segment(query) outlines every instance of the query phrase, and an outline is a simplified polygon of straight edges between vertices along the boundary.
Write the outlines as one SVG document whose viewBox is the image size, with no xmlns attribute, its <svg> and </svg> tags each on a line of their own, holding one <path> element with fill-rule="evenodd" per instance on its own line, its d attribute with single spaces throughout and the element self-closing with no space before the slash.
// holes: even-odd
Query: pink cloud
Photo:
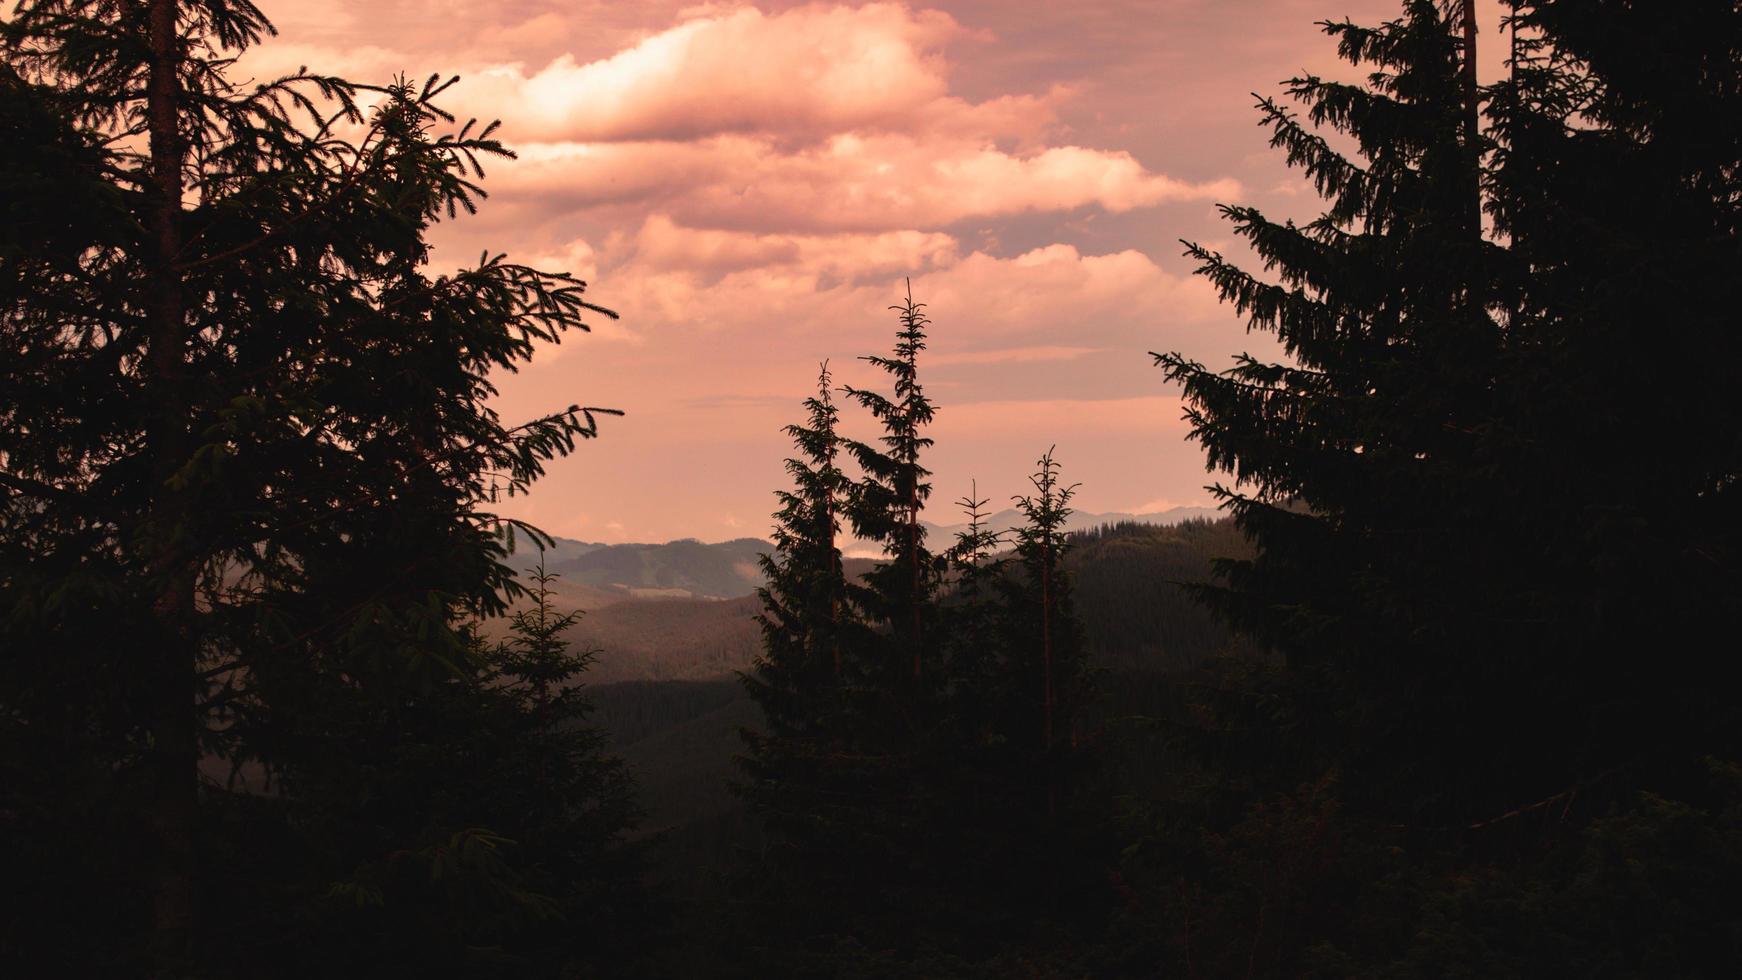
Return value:
<svg viewBox="0 0 1742 980">
<path fill-rule="evenodd" d="M 1227 178 L 1194 184 L 1150 172 L 1128 153 L 1062 145 L 1030 153 L 1007 152 L 990 145 L 901 134 L 862 135 L 842 132 L 815 146 L 785 152 L 771 139 L 736 135 L 683 143 L 537 144 L 523 148 L 521 161 L 499 165 L 498 179 L 487 185 L 509 200 L 536 198 L 550 207 L 573 210 L 644 203 L 661 208 L 688 226 L 772 229 L 937 229 L 971 218 L 1095 207 L 1116 213 L 1168 202 L 1226 200 L 1238 196 L 1238 185 Z"/>
<path fill-rule="evenodd" d="M 914 288 L 940 316 L 964 316 L 1010 329 L 1046 327 L 1065 333 L 1103 329 L 1111 322 L 1194 323 L 1226 317 L 1212 289 L 1199 278 L 1167 273 L 1142 251 L 1129 249 L 1103 255 L 1085 255 L 1069 244 L 1052 244 L 1012 258 L 999 258 L 976 251 L 948 270 L 915 278 Z"/>
<path fill-rule="evenodd" d="M 840 280 L 890 277 L 924 270 L 956 262 L 957 242 L 949 235 L 908 229 L 874 233 L 801 234 L 786 233 L 761 234 L 735 230 L 684 228 L 662 213 L 650 216 L 625 247 L 633 251 L 629 261 L 640 268 L 689 271 L 701 277 L 734 273 L 748 269 L 778 267 L 793 269 L 815 278 Z"/>
<path fill-rule="evenodd" d="M 885 3 L 859 7 L 809 6 L 770 15 L 750 7 L 703 13 L 604 59 L 583 63 L 566 54 L 530 74 L 521 64 L 495 65 L 474 76 L 466 99 L 489 104 L 513 103 L 521 107 L 514 121 L 521 138 L 580 140 L 690 139 L 729 132 L 805 133 L 888 124 L 944 95 L 947 82 L 939 47 L 960 31 L 949 15 Z"/>
</svg>

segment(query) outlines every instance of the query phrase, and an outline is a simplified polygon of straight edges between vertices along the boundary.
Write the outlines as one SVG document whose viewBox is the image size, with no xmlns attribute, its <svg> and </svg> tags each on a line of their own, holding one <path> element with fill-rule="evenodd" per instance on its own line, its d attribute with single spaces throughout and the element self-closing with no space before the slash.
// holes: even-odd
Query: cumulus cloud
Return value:
<svg viewBox="0 0 1742 980">
<path fill-rule="evenodd" d="M 961 31 L 949 15 L 885 3 L 860 7 L 812 6 L 770 15 L 749 6 L 697 16 L 604 59 L 583 63 L 567 54 L 532 72 L 520 64 L 492 66 L 473 76 L 467 98 L 495 105 L 509 100 L 521 107 L 514 121 L 523 138 L 577 140 L 683 140 L 730 132 L 804 133 L 888 125 L 946 94 L 945 65 L 937 49 Z"/>
<path fill-rule="evenodd" d="M 908 229 L 875 233 L 806 234 L 783 233 L 762 234 L 732 230 L 684 228 L 664 214 L 648 218 L 628 244 L 634 264 L 647 269 L 692 271 L 702 276 L 727 274 L 748 269 L 779 266 L 799 269 L 816 279 L 854 282 L 892 277 L 955 263 L 958 243 L 949 235 Z"/>
<path fill-rule="evenodd" d="M 684 143 L 541 144 L 522 148 L 522 159 L 500 167 L 492 192 L 513 200 L 535 199 L 565 211 L 628 205 L 656 206 L 692 226 L 806 229 L 941 228 L 969 219 L 1096 206 L 1115 213 L 1175 201 L 1228 199 L 1239 192 L 1232 180 L 1190 183 L 1150 172 L 1128 153 L 1062 145 L 1030 153 L 1004 151 L 989 145 L 900 134 L 841 133 L 813 146 L 785 152 L 768 138 L 732 135 Z"/>
<path fill-rule="evenodd" d="M 532 69 L 521 63 L 487 62 L 462 67 L 465 80 L 444 98 L 461 116 L 500 117 L 521 158 L 494 164 L 485 187 L 517 215 L 544 224 L 574 219 L 620 224 L 631 211 L 666 213 L 685 227 L 797 232 L 938 230 L 966 220 L 1094 208 L 1116 213 L 1173 202 L 1227 200 L 1240 190 L 1231 178 L 1189 181 L 1152 171 L 1128 151 L 1073 144 L 1057 122 L 1058 111 L 1077 91 L 1069 84 L 1051 83 L 1041 92 L 995 94 L 974 102 L 949 92 L 949 45 L 996 43 L 971 36 L 948 14 L 876 2 L 860 7 L 815 4 L 769 14 L 749 6 L 700 7 L 611 55 L 585 60 L 569 52 Z M 364 78 L 387 77 L 415 59 L 390 48 L 369 44 L 336 50 L 294 42 L 264 46 L 249 55 L 246 67 L 260 78 L 307 64 Z M 506 37 L 528 38 L 572 29 L 568 19 L 550 10 L 480 30 L 478 44 L 495 51 Z"/>
<path fill-rule="evenodd" d="M 1102 342 L 1129 332 L 1164 328 L 1177 337 L 1210 320 L 1227 320 L 1212 290 L 1201 278 L 1167 272 L 1136 249 L 1088 255 L 1065 243 L 1006 257 L 962 250 L 949 234 L 911 230 L 873 233 L 768 233 L 683 227 L 664 215 L 653 215 L 632 233 L 617 235 L 597 248 L 581 239 L 534 257 L 547 266 L 598 278 L 600 300 L 622 312 L 629 333 L 720 332 L 781 341 L 826 357 L 842 341 L 879 347 L 890 321 L 886 310 L 906 281 L 942 326 L 928 360 L 935 365 L 1026 364 L 1077 360 L 1105 349 L 1069 341 L 1086 336 Z"/>
</svg>

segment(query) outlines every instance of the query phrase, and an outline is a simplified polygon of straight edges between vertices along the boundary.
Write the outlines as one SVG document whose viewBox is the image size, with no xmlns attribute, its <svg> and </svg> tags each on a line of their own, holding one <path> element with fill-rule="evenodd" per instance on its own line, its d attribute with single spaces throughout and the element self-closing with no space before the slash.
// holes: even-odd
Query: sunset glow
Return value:
<svg viewBox="0 0 1742 980">
<path fill-rule="evenodd" d="M 763 535 L 787 445 L 779 427 L 793 420 L 823 358 L 849 383 L 860 375 L 854 357 L 884 348 L 905 276 L 935 322 L 927 382 L 940 404 L 933 464 L 939 507 L 977 485 L 996 501 L 1023 489 L 1027 463 L 1053 443 L 1091 513 L 1208 502 L 1200 451 L 1184 441 L 1178 403 L 1145 352 L 1177 348 L 1214 365 L 1245 346 L 1267 351 L 1191 272 L 1178 238 L 1233 248 L 1215 205 L 1244 202 L 1278 215 L 1312 218 L 1317 202 L 1255 127 L 1252 96 L 1301 71 L 1340 70 L 1312 23 L 1328 16 L 1322 4 L 1290 0 L 1071 4 L 944 3 L 938 5 L 376 2 L 327 1 L 266 4 L 283 37 L 250 53 L 245 64 L 261 76 L 307 63 L 362 78 L 444 71 L 463 76 L 447 103 L 459 113 L 500 118 L 519 159 L 490 168 L 483 212 L 436 228 L 437 265 L 463 263 L 486 249 L 586 277 L 593 300 L 620 313 L 502 382 L 504 415 L 524 418 L 578 401 L 627 411 L 511 510 L 564 537 L 616 541 Z M 1395 12 L 1387 0 L 1359 0 L 1334 13 L 1373 22 Z"/>
</svg>

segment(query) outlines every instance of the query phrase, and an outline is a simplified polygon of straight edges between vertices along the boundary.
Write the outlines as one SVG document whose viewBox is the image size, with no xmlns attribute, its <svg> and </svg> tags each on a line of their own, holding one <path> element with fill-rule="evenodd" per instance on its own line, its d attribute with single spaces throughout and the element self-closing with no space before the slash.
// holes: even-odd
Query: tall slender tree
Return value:
<svg viewBox="0 0 1742 980">
<path fill-rule="evenodd" d="M 855 487 L 848 515 L 857 537 L 881 545 L 887 559 L 867 577 L 869 588 L 861 591 L 858 599 L 870 615 L 889 624 L 897 641 L 908 653 L 914 685 L 922 681 L 928 643 L 927 626 L 934 615 L 940 560 L 927 548 L 920 516 L 932 490 L 921 457 L 934 441 L 924 433 L 936 412 L 919 378 L 918 357 L 926 348 L 926 327 L 930 325 L 921 305 L 913 301 L 910 288 L 903 304 L 890 308 L 897 311 L 901 324 L 892 353 L 860 358 L 886 372 L 893 387 L 889 394 L 848 386 L 844 392 L 882 425 L 883 433 L 876 444 L 849 439 L 845 446 L 864 475 Z"/>
<path fill-rule="evenodd" d="M 741 790 L 767 823 L 774 840 L 772 870 L 786 885 L 801 881 L 806 897 L 798 904 L 811 904 L 817 891 L 849 886 L 845 878 L 831 872 L 850 863 L 831 853 L 843 846 L 843 813 L 856 797 L 851 767 L 844 764 L 853 740 L 844 692 L 863 671 L 857 657 L 862 648 L 857 609 L 848 601 L 848 586 L 838 539 L 850 480 L 837 464 L 842 447 L 831 375 L 826 362 L 819 369 L 816 394 L 805 401 L 807 422 L 786 427 L 798 454 L 785 464 L 794 488 L 777 492 L 773 553 L 760 557 L 767 584 L 759 590 L 764 651 L 741 681 L 762 712 L 762 727 L 743 731 L 748 753 L 741 761 L 746 779 Z"/>
<path fill-rule="evenodd" d="M 746 792 L 764 815 L 773 839 L 771 868 L 783 889 L 784 919 L 802 934 L 864 935 L 885 943 L 911 937 L 928 881 L 938 873 L 928 847 L 932 834 L 926 773 L 934 758 L 941 685 L 940 587 L 945 561 L 928 550 L 919 516 L 931 489 L 920 455 L 932 442 L 923 432 L 935 412 L 919 381 L 918 356 L 925 348 L 925 316 L 910 297 L 898 309 L 902 323 L 892 355 L 864 357 L 893 378 L 892 393 L 849 387 L 842 390 L 882 425 L 883 435 L 876 444 L 840 438 L 826 368 L 817 395 L 807 401 L 808 424 L 788 429 L 801 455 L 788 463 L 795 489 L 780 494 L 775 553 L 764 562 L 771 581 L 763 593 L 765 653 L 744 680 L 765 713 L 765 732 L 747 732 Z M 883 548 L 885 558 L 860 580 L 845 576 L 836 535 L 845 529 Z M 837 462 L 838 454 L 858 467 L 858 479 L 848 479 Z M 857 886 L 870 878 L 881 882 L 874 894 Z"/>
<path fill-rule="evenodd" d="M 1553 734 L 1538 728 L 1527 696 L 1504 681 L 1506 657 L 1488 655 L 1507 615 L 1495 571 L 1503 536 L 1470 515 L 1500 513 L 1510 490 L 1486 463 L 1484 436 L 1494 419 L 1502 330 L 1489 308 L 1506 297 L 1506 254 L 1471 224 L 1482 149 L 1470 143 L 1467 45 L 1433 0 L 1410 0 L 1401 18 L 1377 28 L 1325 23 L 1345 60 L 1374 68 L 1364 86 L 1305 76 L 1289 82 L 1288 94 L 1308 107 L 1305 119 L 1268 97 L 1259 103 L 1273 140 L 1327 198 L 1327 213 L 1305 226 L 1271 220 L 1252 207 L 1226 207 L 1225 214 L 1280 281 L 1266 282 L 1202 246 L 1188 246 L 1204 274 L 1255 329 L 1275 334 L 1290 357 L 1271 364 L 1243 354 L 1231 370 L 1217 373 L 1176 353 L 1157 357 L 1185 391 L 1194 438 L 1204 444 L 1210 466 L 1236 479 L 1215 489 L 1259 547 L 1256 559 L 1226 564 L 1232 590 L 1219 598 L 1239 622 L 1276 646 L 1322 699 L 1309 714 L 1328 723 L 1320 734 L 1390 781 L 1411 773 L 1426 795 L 1392 794 L 1442 808 L 1443 817 L 1542 788 L 1522 766 L 1511 770 L 1520 782 L 1479 799 L 1467 791 L 1494 763 L 1472 753 L 1456 718 L 1472 684 L 1500 696 L 1485 744 L 1507 754 Z M 1344 156 L 1312 126 L 1326 126 L 1351 138 L 1359 158 Z"/>
<path fill-rule="evenodd" d="M 232 59 L 273 31 L 248 0 L 35 0 L 19 4 L 0 28 L 8 127 L 31 141 L 7 151 L 6 169 L 26 186 L 59 188 L 73 207 L 0 230 L 0 486 L 0 603 L 8 624 L 4 710 L 9 773 L 59 758 L 67 775 L 6 812 L 30 827 L 90 790 L 93 773 L 115 774 L 104 808 L 125 815 L 119 841 L 138 849 L 150 871 L 114 887 L 151 896 L 148 909 L 120 908 L 116 921 L 149 924 L 161 970 L 173 973 L 198 948 L 201 800 L 219 791 L 198 776 L 202 754 L 289 771 L 303 765 L 317 696 L 372 687 L 371 697 L 438 679 L 469 654 L 457 620 L 501 611 L 514 585 L 495 499 L 526 490 L 548 460 L 595 433 L 594 412 L 576 407 L 515 427 L 488 408 L 491 372 L 512 368 L 601 310 L 582 299 L 582 282 L 491 257 L 450 276 L 428 276 L 426 232 L 435 221 L 476 207 L 483 161 L 510 155 L 488 126 L 455 126 L 437 102 L 449 81 L 366 86 L 305 71 L 254 86 L 229 75 Z M 65 901 L 77 904 L 82 883 L 115 871 L 70 848 Z M 32 860 L 57 860 L 41 841 Z"/>
<path fill-rule="evenodd" d="M 1060 692 L 1074 687 L 1081 667 L 1081 648 L 1072 623 L 1068 582 L 1061 572 L 1061 561 L 1068 544 L 1065 530 L 1076 485 L 1061 485 L 1058 466 L 1050 449 L 1035 462 L 1039 469 L 1029 478 L 1036 493 L 1016 496 L 1015 503 L 1025 522 L 1016 529 L 1016 554 L 1031 590 L 1038 589 L 1037 600 L 1018 604 L 1038 615 L 1038 643 L 1041 663 L 1042 751 L 1051 754 L 1055 744 L 1055 715 L 1059 715 Z"/>
</svg>

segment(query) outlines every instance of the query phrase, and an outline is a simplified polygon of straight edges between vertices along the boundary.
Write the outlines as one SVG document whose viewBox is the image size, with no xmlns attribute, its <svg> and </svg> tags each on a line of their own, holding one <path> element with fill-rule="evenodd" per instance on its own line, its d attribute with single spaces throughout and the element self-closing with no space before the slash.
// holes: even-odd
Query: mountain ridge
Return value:
<svg viewBox="0 0 1742 980">
<path fill-rule="evenodd" d="M 520 547 L 509 558 L 510 565 L 525 574 L 535 568 L 542 556 L 545 567 L 569 587 L 589 589 L 603 601 L 614 595 L 624 598 L 690 598 L 724 600 L 750 595 L 764 582 L 756 557 L 773 550 L 772 542 L 759 538 L 745 537 L 710 543 L 691 536 L 662 543 L 596 543 L 553 536 L 550 548 Z M 1213 519 L 1219 514 L 1214 508 L 1189 506 L 1145 514 L 1118 512 L 1072 514 L 1065 527 L 1069 531 L 1088 531 L 1104 525 L 1136 523 L 1170 527 L 1194 519 Z M 1022 523 L 1020 512 L 1007 508 L 986 517 L 986 526 L 995 530 L 1008 530 Z M 967 523 L 943 524 L 924 521 L 928 536 L 935 544 L 967 529 Z M 843 551 L 850 558 L 875 558 L 878 553 L 874 545 L 853 541 Z"/>
</svg>

